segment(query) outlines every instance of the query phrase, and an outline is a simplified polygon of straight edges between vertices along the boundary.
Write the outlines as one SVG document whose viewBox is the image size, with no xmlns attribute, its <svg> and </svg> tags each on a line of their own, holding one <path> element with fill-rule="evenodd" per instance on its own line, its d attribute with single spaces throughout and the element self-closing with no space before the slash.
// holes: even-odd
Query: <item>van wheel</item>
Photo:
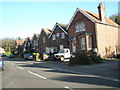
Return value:
<svg viewBox="0 0 120 90">
<path fill-rule="evenodd" d="M 65 58 L 64 60 L 64 57 L 60 57 L 60 60 L 64 62 Z"/>
</svg>

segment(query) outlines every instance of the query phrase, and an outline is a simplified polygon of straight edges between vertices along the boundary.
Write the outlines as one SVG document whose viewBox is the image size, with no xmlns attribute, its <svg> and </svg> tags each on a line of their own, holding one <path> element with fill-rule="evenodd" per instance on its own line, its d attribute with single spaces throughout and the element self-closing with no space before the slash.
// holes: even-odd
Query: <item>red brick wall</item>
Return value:
<svg viewBox="0 0 120 90">
<path fill-rule="evenodd" d="M 73 37 L 74 36 L 76 36 L 80 34 L 82 32 L 76 32 L 75 29 L 75 25 L 76 23 L 81 21 L 85 21 L 86 25 L 86 31 L 84 32 L 92 32 L 93 34 L 93 43 L 92 41 L 93 45 L 93 48 L 96 48 L 97 47 L 96 43 L 96 39 L 95 28 L 95 24 L 85 16 L 79 12 L 77 12 L 77 13 L 69 28 L 68 29 L 68 37 L 69 39 Z M 77 39 L 77 44 L 76 42 L 77 48 L 78 51 L 80 48 L 79 49 L 80 45 L 80 39 Z M 70 41 L 69 43 L 69 47 L 72 52 L 72 46 Z"/>
</svg>

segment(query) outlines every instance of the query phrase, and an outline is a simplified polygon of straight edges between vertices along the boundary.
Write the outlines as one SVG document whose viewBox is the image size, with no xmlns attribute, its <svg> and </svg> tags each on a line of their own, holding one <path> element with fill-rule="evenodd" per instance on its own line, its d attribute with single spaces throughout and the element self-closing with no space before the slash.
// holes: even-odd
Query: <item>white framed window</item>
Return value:
<svg viewBox="0 0 120 90">
<path fill-rule="evenodd" d="M 81 38 L 81 50 L 85 50 L 85 38 Z"/>
<path fill-rule="evenodd" d="M 61 39 L 64 39 L 65 37 L 65 33 L 61 33 Z"/>
<path fill-rule="evenodd" d="M 43 43 L 45 43 L 45 36 L 43 39 Z"/>
<path fill-rule="evenodd" d="M 85 22 L 83 21 L 81 22 L 76 23 L 75 27 L 76 31 L 76 32 L 85 31 L 86 30 L 85 26 Z"/>
<path fill-rule="evenodd" d="M 30 46 L 30 42 L 29 41 L 28 46 Z"/>
<path fill-rule="evenodd" d="M 60 33 L 56 33 L 56 37 L 59 37 L 60 35 Z"/>
<path fill-rule="evenodd" d="M 38 45 L 38 41 L 36 40 L 34 40 L 34 46 L 37 46 Z"/>
<path fill-rule="evenodd" d="M 90 35 L 88 38 L 88 42 L 89 50 L 92 49 L 92 37 Z"/>
<path fill-rule="evenodd" d="M 60 45 L 60 49 L 63 49 L 65 47 L 62 45 Z"/>
<path fill-rule="evenodd" d="M 52 40 L 56 40 L 55 34 L 52 35 Z"/>
<path fill-rule="evenodd" d="M 73 53 L 76 52 L 76 39 L 73 39 L 72 44 L 72 51 Z"/>
<path fill-rule="evenodd" d="M 36 43 L 35 44 L 35 39 L 34 42 L 34 47 Z"/>
</svg>

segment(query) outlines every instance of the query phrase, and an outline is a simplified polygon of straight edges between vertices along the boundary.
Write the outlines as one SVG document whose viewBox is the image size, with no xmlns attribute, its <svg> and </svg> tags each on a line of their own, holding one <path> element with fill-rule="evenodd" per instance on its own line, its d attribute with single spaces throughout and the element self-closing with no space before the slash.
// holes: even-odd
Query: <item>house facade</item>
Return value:
<svg viewBox="0 0 120 90">
<path fill-rule="evenodd" d="M 27 37 L 24 43 L 24 50 L 22 50 L 28 53 L 31 53 L 32 52 L 31 45 L 31 41 L 32 37 Z"/>
<path fill-rule="evenodd" d="M 31 49 L 33 53 L 37 53 L 38 51 L 38 40 L 39 34 L 34 34 L 31 40 Z"/>
<path fill-rule="evenodd" d="M 65 48 L 69 48 L 68 41 L 68 33 L 66 29 L 67 28 L 67 24 L 56 23 L 52 31 L 52 32 L 49 37 L 51 52 L 51 53 L 55 53 L 59 51 L 61 49 Z"/>
<path fill-rule="evenodd" d="M 100 3 L 98 7 L 98 14 L 97 14 L 87 11 L 77 8 L 74 14 L 69 23 L 67 28 L 68 32 L 69 43 L 69 47 L 72 53 L 83 50 L 88 52 L 89 51 L 96 52 L 96 53 L 101 55 L 101 57 L 107 57 L 117 52 L 118 46 L 118 25 L 114 22 L 105 16 L 105 9 L 102 3 Z"/>
<path fill-rule="evenodd" d="M 15 45 L 14 54 L 20 56 L 21 53 L 23 52 L 24 46 L 23 47 L 24 40 L 15 40 Z"/>
<path fill-rule="evenodd" d="M 51 32 L 51 30 L 47 28 L 42 28 L 41 32 L 38 38 L 38 47 L 39 53 L 44 53 L 42 52 L 49 53 L 49 51 L 50 43 L 48 38 Z"/>
</svg>

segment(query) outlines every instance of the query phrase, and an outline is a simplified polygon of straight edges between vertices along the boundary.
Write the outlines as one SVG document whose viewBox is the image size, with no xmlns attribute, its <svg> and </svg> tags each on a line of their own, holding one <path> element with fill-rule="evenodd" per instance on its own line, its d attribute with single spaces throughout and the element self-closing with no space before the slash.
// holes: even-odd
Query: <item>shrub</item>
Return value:
<svg viewBox="0 0 120 90">
<path fill-rule="evenodd" d="M 87 65 L 95 63 L 102 63 L 102 59 L 98 56 L 96 54 L 88 53 L 84 51 L 80 51 L 76 53 L 75 52 L 75 57 L 71 58 L 69 62 L 69 65 L 78 65 L 76 64 L 81 65 Z"/>
<path fill-rule="evenodd" d="M 96 55 L 97 54 L 91 54 L 90 56 L 91 60 L 95 63 L 103 63 L 102 58 L 101 57 Z"/>
<path fill-rule="evenodd" d="M 82 65 L 93 64 L 93 62 L 89 57 L 87 53 L 83 51 L 82 51 L 75 53 L 75 57 L 70 59 L 69 65 L 70 64 L 71 65 L 78 64 Z"/>
</svg>

